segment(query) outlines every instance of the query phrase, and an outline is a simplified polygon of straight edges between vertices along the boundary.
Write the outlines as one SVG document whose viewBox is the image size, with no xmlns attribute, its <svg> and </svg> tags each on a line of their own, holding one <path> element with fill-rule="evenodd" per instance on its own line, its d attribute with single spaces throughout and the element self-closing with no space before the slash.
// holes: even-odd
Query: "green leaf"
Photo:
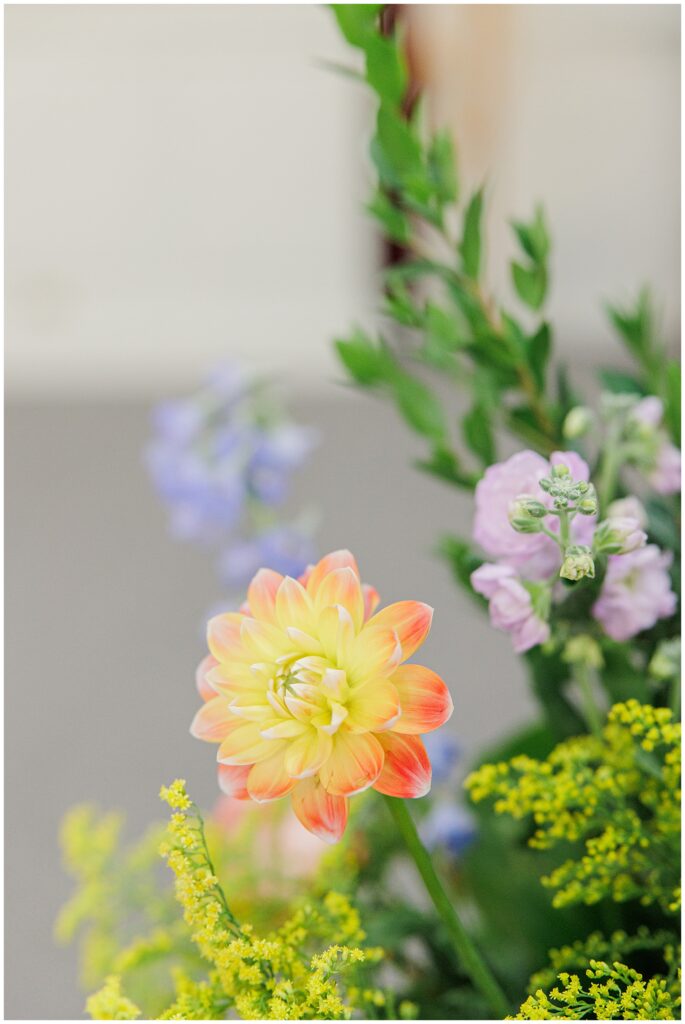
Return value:
<svg viewBox="0 0 685 1024">
<path fill-rule="evenodd" d="M 376 33 L 367 38 L 364 48 L 366 55 L 366 80 L 377 95 L 382 103 L 394 107 L 399 107 L 407 90 L 407 73 L 400 50 L 394 38 L 387 38 Z"/>
<path fill-rule="evenodd" d="M 539 391 L 544 391 L 547 366 L 551 352 L 551 330 L 548 323 L 543 322 L 537 331 L 530 339 L 528 343 L 528 361 L 531 371 L 534 376 Z"/>
<path fill-rule="evenodd" d="M 675 361 L 669 361 L 665 370 L 665 421 L 676 444 L 680 446 L 681 436 L 681 365 Z"/>
<path fill-rule="evenodd" d="M 391 382 L 398 408 L 411 427 L 417 432 L 435 441 L 443 441 L 447 433 L 445 416 L 440 402 L 431 389 L 421 381 L 407 374 L 397 373 Z"/>
<path fill-rule="evenodd" d="M 404 326 L 417 327 L 421 325 L 423 319 L 421 311 L 415 306 L 412 297 L 405 284 L 397 280 L 388 290 L 385 302 L 385 312 L 392 318 Z"/>
<path fill-rule="evenodd" d="M 534 310 L 538 310 L 543 304 L 547 288 L 547 275 L 545 267 L 539 263 L 527 268 L 516 262 L 512 262 L 511 267 L 513 281 L 515 289 L 520 299 L 528 306 Z"/>
<path fill-rule="evenodd" d="M 633 376 L 623 372 L 609 368 L 599 370 L 598 375 L 602 388 L 607 391 L 618 394 L 634 394 L 643 396 L 645 391 L 641 383 Z"/>
<path fill-rule="evenodd" d="M 617 307 L 607 306 L 607 312 L 612 323 L 633 355 L 642 360 L 651 347 L 653 332 L 653 317 L 649 292 L 645 287 L 640 293 L 633 309 L 621 310 Z"/>
<path fill-rule="evenodd" d="M 476 403 L 468 413 L 462 418 L 462 431 L 465 441 L 469 448 L 486 466 L 496 461 L 496 453 L 492 430 L 491 415 L 483 405 Z"/>
<path fill-rule="evenodd" d="M 483 559 L 476 554 L 469 543 L 461 538 L 450 535 L 445 535 L 439 540 L 438 553 L 446 560 L 450 567 L 455 580 L 465 587 L 480 605 L 485 607 L 488 602 L 480 595 L 476 594 L 472 587 L 470 578 L 472 573 L 483 563 Z"/>
<path fill-rule="evenodd" d="M 431 141 L 427 154 L 428 174 L 438 200 L 444 204 L 457 201 L 458 191 L 453 144 L 451 138 L 447 132 L 438 132 Z"/>
<path fill-rule="evenodd" d="M 364 48 L 370 35 L 375 35 L 379 13 L 382 9 L 383 4 L 331 4 L 331 8 L 337 21 L 339 28 L 347 42 L 356 47 Z"/>
<path fill-rule="evenodd" d="M 483 201 L 483 188 L 481 187 L 472 197 L 465 212 L 464 218 L 462 239 L 459 248 L 462 259 L 463 270 L 466 276 L 475 280 L 479 277 L 481 258 L 481 220 Z"/>
<path fill-rule="evenodd" d="M 537 206 L 533 221 L 529 224 L 518 222 L 513 222 L 512 226 L 524 251 L 535 264 L 544 264 L 549 253 L 550 243 L 542 207 Z"/>
<path fill-rule="evenodd" d="M 429 336 L 445 348 L 449 350 L 455 350 L 463 346 L 464 340 L 455 317 L 431 301 L 427 301 L 425 309 L 424 327 Z"/>
<path fill-rule="evenodd" d="M 447 482 L 472 491 L 479 479 L 479 475 L 463 469 L 458 457 L 454 451 L 442 445 L 436 445 L 429 460 L 421 460 L 416 463 L 417 468 Z"/>
<path fill-rule="evenodd" d="M 411 230 L 409 221 L 403 211 L 398 208 L 382 190 L 378 190 L 373 200 L 367 205 L 367 209 L 381 224 L 387 237 L 403 245 L 407 244 L 411 237 Z"/>
<path fill-rule="evenodd" d="M 341 360 L 346 369 L 355 382 L 363 386 L 372 386 L 378 384 L 384 380 L 393 372 L 394 366 L 392 357 L 385 347 L 376 345 L 363 331 L 357 329 L 349 340 L 336 340 L 335 345 Z"/>
<path fill-rule="evenodd" d="M 403 117 L 386 106 L 380 106 L 377 118 L 377 132 L 371 146 L 371 155 L 383 183 L 392 188 L 402 188 L 407 180 L 422 173 L 422 152 L 420 143 Z"/>
</svg>

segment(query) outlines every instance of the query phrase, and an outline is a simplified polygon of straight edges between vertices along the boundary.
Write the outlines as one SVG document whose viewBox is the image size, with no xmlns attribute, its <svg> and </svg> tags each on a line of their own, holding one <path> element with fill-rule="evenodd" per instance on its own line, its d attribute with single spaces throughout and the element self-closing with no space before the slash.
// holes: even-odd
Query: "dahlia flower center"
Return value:
<svg viewBox="0 0 685 1024">
<path fill-rule="evenodd" d="M 346 703 L 351 693 L 345 671 L 334 666 L 325 658 L 313 656 L 286 656 L 277 663 L 275 672 L 269 682 L 267 693 L 268 700 L 280 716 L 289 717 L 317 728 L 330 735 L 334 735 L 348 716 Z"/>
</svg>

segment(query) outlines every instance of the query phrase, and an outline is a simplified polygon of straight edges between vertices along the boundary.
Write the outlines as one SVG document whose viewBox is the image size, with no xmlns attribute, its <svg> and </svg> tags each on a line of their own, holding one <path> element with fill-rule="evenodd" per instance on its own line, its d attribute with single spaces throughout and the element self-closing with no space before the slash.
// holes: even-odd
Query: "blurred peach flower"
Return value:
<svg viewBox="0 0 685 1024">
<path fill-rule="evenodd" d="M 427 667 L 403 663 L 420 647 L 429 632 L 433 609 L 418 601 L 401 601 L 376 613 L 379 597 L 375 589 L 362 585 L 354 556 L 343 550 L 327 555 L 297 580 L 266 569 L 259 570 L 249 587 L 247 601 L 240 612 L 217 615 L 208 624 L 209 655 L 198 668 L 197 687 L 205 702 L 192 721 L 191 732 L 196 738 L 218 743 L 219 785 L 228 796 L 265 802 L 290 794 L 294 812 L 305 827 L 328 843 L 338 841 L 346 827 L 349 797 L 373 786 L 378 792 L 397 797 L 421 797 L 430 789 L 431 765 L 419 735 L 436 729 L 452 715 L 452 701 L 444 681 Z"/>
</svg>

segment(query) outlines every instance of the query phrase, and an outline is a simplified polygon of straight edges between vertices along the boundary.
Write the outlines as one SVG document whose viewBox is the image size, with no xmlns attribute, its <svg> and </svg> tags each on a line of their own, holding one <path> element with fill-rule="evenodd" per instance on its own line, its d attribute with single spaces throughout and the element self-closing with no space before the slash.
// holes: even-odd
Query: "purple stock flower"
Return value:
<svg viewBox="0 0 685 1024">
<path fill-rule="evenodd" d="M 474 590 L 487 598 L 489 602 L 490 619 L 494 628 L 510 633 L 515 653 L 522 653 L 537 645 L 545 642 L 550 636 L 549 624 L 536 613 L 531 594 L 517 577 L 516 572 L 511 565 L 486 563 L 472 573 L 471 582 Z"/>
<path fill-rule="evenodd" d="M 676 611 L 677 599 L 672 590 L 668 569 L 672 561 L 672 553 L 662 552 L 656 545 L 648 545 L 627 554 L 610 556 L 600 595 L 592 610 L 595 617 L 609 636 L 616 641 L 625 641 L 644 630 L 652 627 L 659 619 L 668 617 Z"/>
<path fill-rule="evenodd" d="M 574 480 L 588 481 L 589 467 L 578 454 L 572 451 L 553 453 L 549 462 L 533 451 L 527 450 L 515 454 L 505 461 L 488 467 L 475 489 L 475 513 L 473 536 L 488 555 L 516 568 L 523 578 L 540 579 L 550 575 L 559 564 L 559 552 L 555 541 L 541 533 L 518 533 L 511 525 L 509 517 L 510 504 L 521 494 L 538 496 L 542 503 L 549 506 L 551 500 L 539 487 L 539 481 L 550 473 L 550 465 L 566 464 Z M 578 516 L 571 522 L 571 543 L 590 545 L 596 516 Z M 549 515 L 544 521 L 547 528 L 556 532 L 559 527 L 558 517 Z"/>
<path fill-rule="evenodd" d="M 677 447 L 668 441 L 664 441 L 657 454 L 655 466 L 648 477 L 650 483 L 660 495 L 669 495 L 679 493 L 681 489 L 681 452 Z"/>
<path fill-rule="evenodd" d="M 681 454 L 679 449 L 671 443 L 662 427 L 664 409 L 662 401 L 657 396 L 648 396 L 639 401 L 630 411 L 630 419 L 637 423 L 646 430 L 647 435 L 652 437 L 656 446 L 656 450 L 651 459 L 651 465 L 646 474 L 649 482 L 659 494 L 668 495 L 679 493 L 681 489 Z"/>
</svg>

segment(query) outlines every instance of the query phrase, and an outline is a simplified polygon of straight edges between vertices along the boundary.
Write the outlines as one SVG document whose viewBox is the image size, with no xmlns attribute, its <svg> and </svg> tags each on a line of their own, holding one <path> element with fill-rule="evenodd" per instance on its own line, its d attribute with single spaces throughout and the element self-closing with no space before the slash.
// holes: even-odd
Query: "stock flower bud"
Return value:
<svg viewBox="0 0 685 1024">
<path fill-rule="evenodd" d="M 566 417 L 563 426 L 563 434 L 566 439 L 571 440 L 584 436 L 593 424 L 594 418 L 592 411 L 584 406 L 578 406 L 570 410 Z"/>
<path fill-rule="evenodd" d="M 589 668 L 600 669 L 604 666 L 604 660 L 600 646 L 592 637 L 586 634 L 572 636 L 567 642 L 563 651 L 563 659 L 566 663 L 583 665 Z"/>
<path fill-rule="evenodd" d="M 641 528 L 637 519 L 627 516 L 623 517 L 613 516 L 600 523 L 595 532 L 593 544 L 595 552 L 616 555 L 624 555 L 645 546 L 647 539 L 647 535 Z"/>
<path fill-rule="evenodd" d="M 576 501 L 575 507 L 578 512 L 583 515 L 590 516 L 596 515 L 598 511 L 598 501 L 593 488 L 591 493 L 589 493 L 584 497 Z"/>
<path fill-rule="evenodd" d="M 510 525 L 519 533 L 537 533 L 542 531 L 543 527 L 542 521 L 548 513 L 548 509 L 538 500 L 531 495 L 521 494 L 510 504 L 508 512 Z"/>
<path fill-rule="evenodd" d="M 678 677 L 680 673 L 681 659 L 681 641 L 679 637 L 674 639 L 662 641 L 658 646 L 656 651 L 649 664 L 649 672 L 657 680 L 664 681 Z"/>
<path fill-rule="evenodd" d="M 595 567 L 591 549 L 584 545 L 571 545 L 566 550 L 564 560 L 559 573 L 560 577 L 573 581 L 579 580 L 585 577 L 594 578 L 595 574 Z"/>
<path fill-rule="evenodd" d="M 570 474 L 570 470 L 568 466 L 563 463 L 558 463 L 552 466 L 552 476 L 556 478 L 561 477 L 568 477 Z"/>
</svg>

